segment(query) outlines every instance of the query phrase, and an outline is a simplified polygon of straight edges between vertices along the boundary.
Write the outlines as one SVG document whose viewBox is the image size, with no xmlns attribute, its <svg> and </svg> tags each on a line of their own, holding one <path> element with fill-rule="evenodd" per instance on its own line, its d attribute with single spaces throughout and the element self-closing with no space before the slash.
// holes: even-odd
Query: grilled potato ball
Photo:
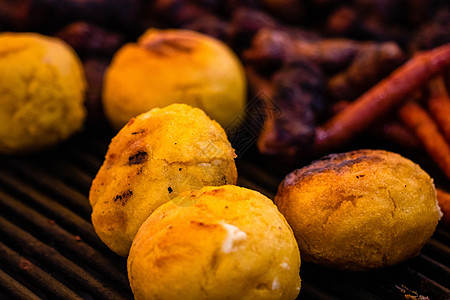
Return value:
<svg viewBox="0 0 450 300">
<path fill-rule="evenodd" d="M 379 150 L 361 150 L 340 154 L 330 155 L 288 175 L 280 185 L 275 202 L 292 227 L 304 260 L 330 267 L 348 270 L 365 270 L 388 266 L 399 263 L 418 254 L 422 247 L 431 237 L 439 221 L 441 214 L 436 198 L 436 192 L 431 177 L 415 163 L 395 153 Z"/>
<path fill-rule="evenodd" d="M 0 153 L 10 154 L 15 153 L 29 153 L 53 146 L 65 140 L 72 134 L 82 128 L 86 114 L 84 104 L 86 83 L 81 63 L 73 49 L 61 40 L 34 33 L 12 33 L 6 32 L 0 34 Z"/>
<path fill-rule="evenodd" d="M 139 39 L 137 43 L 130 43 L 119 49 L 105 75 L 103 95 L 103 102 L 105 114 L 114 128 L 119 129 L 132 117 L 156 107 L 162 107 L 174 103 L 183 103 L 203 109 L 211 118 L 218 122 L 225 128 L 235 127 L 243 116 L 246 99 L 246 81 L 242 64 L 229 47 L 220 41 L 202 34 L 187 30 L 175 29 L 160 30 L 156 29 L 148 29 Z"/>
<path fill-rule="evenodd" d="M 140 226 L 157 207 L 177 196 L 182 191 L 198 189 L 206 185 L 236 184 L 237 174 L 234 159 L 235 155 L 223 129 L 216 122 L 211 120 L 202 110 L 182 104 L 174 104 L 161 109 L 154 109 L 130 120 L 126 126 L 112 139 L 104 162 L 92 183 L 89 198 L 93 210 L 92 221 L 97 234 L 107 246 L 120 255 L 127 256 L 133 239 Z"/>
<path fill-rule="evenodd" d="M 298 247 L 291 229 L 272 201 L 258 192 L 235 186 L 228 185 L 217 187 L 205 187 L 196 191 L 183 193 L 178 197 L 158 208 L 145 222 L 140 229 L 133 243 L 128 260 L 128 275 L 135 299 L 207 300 L 238 299 L 254 300 L 273 299 L 295 299 L 300 289 L 300 257 Z"/>
</svg>

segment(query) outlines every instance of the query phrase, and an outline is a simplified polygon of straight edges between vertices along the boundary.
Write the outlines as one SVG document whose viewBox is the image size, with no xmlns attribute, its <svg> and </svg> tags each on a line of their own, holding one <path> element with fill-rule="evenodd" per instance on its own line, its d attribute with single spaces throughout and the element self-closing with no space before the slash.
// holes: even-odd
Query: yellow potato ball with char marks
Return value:
<svg viewBox="0 0 450 300">
<path fill-rule="evenodd" d="M 330 267 L 348 270 L 365 270 L 388 266 L 401 262 L 418 254 L 423 246 L 431 237 L 438 223 L 441 213 L 436 198 L 436 192 L 431 177 L 415 163 L 397 154 L 381 150 L 361 150 L 352 152 L 330 155 L 288 175 L 280 185 L 274 201 L 290 224 L 295 234 L 304 260 Z"/>
<path fill-rule="evenodd" d="M 219 124 L 209 118 L 202 110 L 182 104 L 174 104 L 161 109 L 154 109 L 130 120 L 126 126 L 112 139 L 104 161 L 92 184 L 89 197 L 93 209 L 92 220 L 95 230 L 104 243 L 121 256 L 127 256 L 132 241 L 140 226 L 153 211 L 162 204 L 176 197 L 182 191 L 198 189 L 206 185 L 236 184 L 237 174 L 234 160 L 235 154 L 223 130 Z"/>
<path fill-rule="evenodd" d="M 217 187 L 205 187 L 196 191 L 183 193 L 178 197 L 158 208 L 145 222 L 140 229 L 133 243 L 128 260 L 128 273 L 131 287 L 136 299 L 206 300 L 237 299 L 247 300 L 280 299 L 295 299 L 300 290 L 300 255 L 297 244 L 291 229 L 272 201 L 258 192 L 237 186 L 228 185 Z"/>
<path fill-rule="evenodd" d="M 82 128 L 86 114 L 84 103 L 85 98 L 86 82 L 81 63 L 74 50 L 60 39 L 46 36 L 35 33 L 14 33 L 6 32 L 0 34 L 0 153 L 12 154 L 17 153 L 29 153 L 53 146 L 65 140 L 72 134 Z"/>
</svg>

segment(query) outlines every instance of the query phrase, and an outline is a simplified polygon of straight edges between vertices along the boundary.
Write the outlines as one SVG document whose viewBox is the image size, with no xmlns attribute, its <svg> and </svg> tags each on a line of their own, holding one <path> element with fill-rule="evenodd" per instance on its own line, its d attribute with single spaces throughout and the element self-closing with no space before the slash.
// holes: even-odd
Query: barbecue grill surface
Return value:
<svg viewBox="0 0 450 300">
<path fill-rule="evenodd" d="M 88 200 L 88 193 L 92 180 L 102 163 L 112 134 L 106 130 L 87 130 L 57 148 L 34 155 L 20 156 L 0 156 L 0 266 L 0 299 L 133 299 L 126 274 L 126 260 L 111 252 L 97 237 L 90 221 L 91 211 Z M 325 269 L 303 262 L 301 268 L 302 288 L 298 299 L 428 299 L 433 300 L 450 299 L 450 229 L 439 226 L 432 239 L 424 248 L 420 255 L 400 265 L 376 271 L 350 273 Z M 237 184 L 258 190 L 270 197 L 274 195 L 277 187 L 288 167 L 274 171 L 274 166 L 252 153 L 252 149 L 248 149 L 237 160 L 239 176 Z"/>
</svg>

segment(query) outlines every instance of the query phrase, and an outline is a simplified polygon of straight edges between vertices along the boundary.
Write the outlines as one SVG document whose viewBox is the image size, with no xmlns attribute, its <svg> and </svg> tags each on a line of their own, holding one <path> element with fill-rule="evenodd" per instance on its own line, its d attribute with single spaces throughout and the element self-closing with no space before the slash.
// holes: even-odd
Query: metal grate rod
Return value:
<svg viewBox="0 0 450 300">
<path fill-rule="evenodd" d="M 83 299 L 70 289 L 54 278 L 49 274 L 38 267 L 30 261 L 17 253 L 0 242 L 0 259 L 12 270 L 16 273 L 21 275 L 32 281 L 35 285 L 39 286 L 41 291 L 46 291 L 59 299 L 76 300 Z"/>
<path fill-rule="evenodd" d="M 70 253 L 89 266 L 94 268 L 100 272 L 105 276 L 124 289 L 129 289 L 128 280 L 123 269 L 117 266 L 117 261 L 108 258 L 85 243 L 77 236 L 66 231 L 56 224 L 56 223 L 23 204 L 17 200 L 0 191 L 0 204 L 12 212 L 20 219 L 27 223 L 31 224 L 31 227 L 43 234 L 49 240 L 59 248 L 61 248 Z M 111 251 L 111 256 L 117 257 Z"/>
<path fill-rule="evenodd" d="M 13 278 L 6 273 L 4 272 L 0 269 L 0 288 L 8 292 L 9 295 L 12 296 L 17 299 L 36 300 L 41 300 L 41 298 L 36 295 L 32 292 L 26 287 L 21 284 Z"/>
<path fill-rule="evenodd" d="M 109 288 L 100 280 L 96 278 L 85 270 L 74 263 L 49 246 L 46 245 L 35 238 L 32 235 L 18 227 L 2 217 L 0 217 L 0 231 L 3 235 L 23 249 L 26 254 L 47 265 L 57 273 L 67 278 L 67 281 L 73 281 L 97 297 L 102 299 L 111 300 L 115 300 L 126 299 L 126 297 L 115 290 Z"/>
<path fill-rule="evenodd" d="M 87 241 L 98 249 L 106 249 L 106 247 L 98 238 L 91 224 L 87 221 L 81 218 L 70 210 L 51 198 L 47 197 L 24 181 L 17 178 L 0 170 L 0 185 L 5 185 L 16 193 L 24 201 L 31 201 L 49 214 L 54 219 L 59 223 L 64 225 L 80 235 L 83 240 Z"/>
</svg>

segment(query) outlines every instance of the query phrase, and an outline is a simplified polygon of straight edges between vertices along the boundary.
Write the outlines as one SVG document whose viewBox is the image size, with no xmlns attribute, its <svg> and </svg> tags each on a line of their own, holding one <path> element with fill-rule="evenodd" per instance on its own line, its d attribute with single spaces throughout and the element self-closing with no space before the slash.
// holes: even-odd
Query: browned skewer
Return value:
<svg viewBox="0 0 450 300">
<path fill-rule="evenodd" d="M 436 189 L 437 193 L 437 197 L 439 205 L 441 208 L 443 215 L 442 220 L 441 218 L 441 223 L 445 224 L 446 226 L 450 226 L 450 194 L 447 192 L 441 189 Z"/>
<path fill-rule="evenodd" d="M 428 109 L 430 113 L 438 125 L 444 136 L 446 140 L 450 143 L 450 98 L 447 91 L 444 80 L 440 75 L 430 81 L 429 85 L 430 95 L 428 99 Z"/>
<path fill-rule="evenodd" d="M 399 105 L 406 100 L 408 95 L 423 85 L 433 76 L 442 71 L 450 65 L 450 44 L 446 44 L 435 49 L 417 54 L 407 62 L 356 100 L 346 109 L 331 119 L 317 130 L 315 144 L 315 151 L 320 152 L 327 152 L 340 146 L 362 132 L 377 120 Z"/>
<path fill-rule="evenodd" d="M 399 115 L 403 122 L 412 130 L 427 152 L 450 180 L 450 146 L 449 146 L 440 132 L 436 123 L 431 117 L 426 110 L 421 107 L 418 103 L 410 101 L 399 109 Z"/>
</svg>

